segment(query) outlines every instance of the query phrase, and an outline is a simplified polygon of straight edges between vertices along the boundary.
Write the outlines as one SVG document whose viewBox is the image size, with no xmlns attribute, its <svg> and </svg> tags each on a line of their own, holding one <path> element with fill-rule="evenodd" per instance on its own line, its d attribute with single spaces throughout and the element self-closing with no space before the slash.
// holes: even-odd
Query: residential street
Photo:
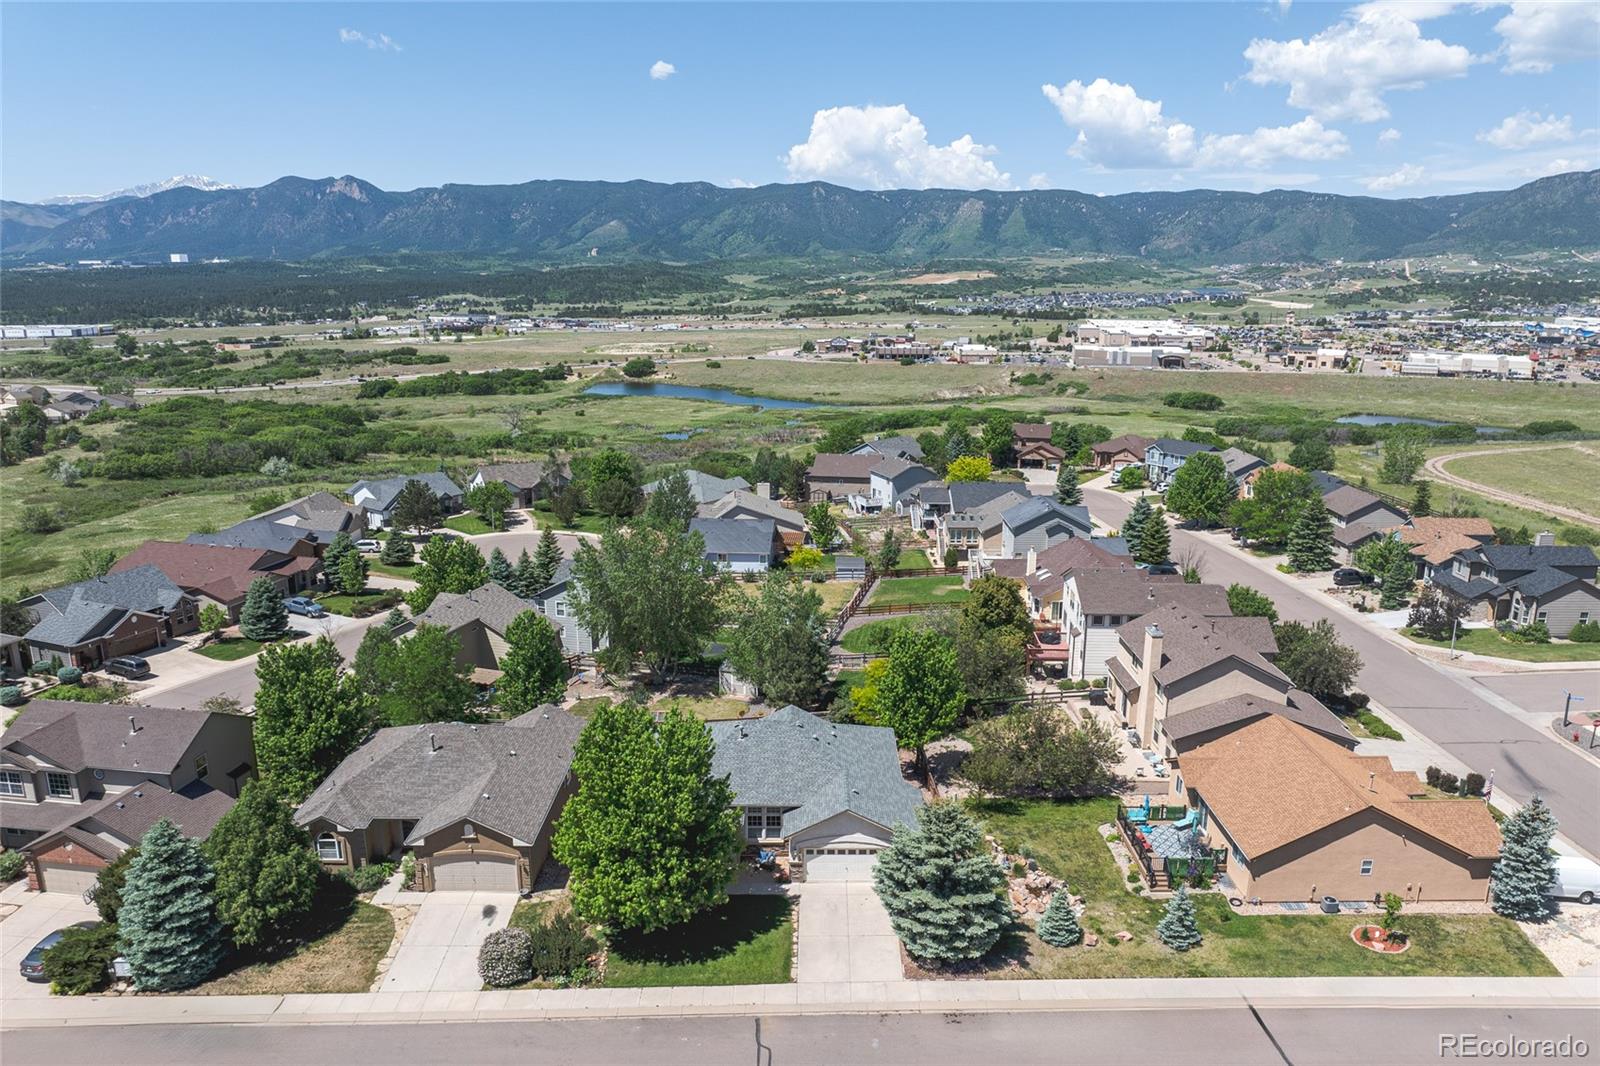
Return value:
<svg viewBox="0 0 1600 1066">
<path fill-rule="evenodd" d="M 132 1063 L 282 1064 L 300 1066 L 367 1061 L 375 1048 L 402 1048 L 408 1062 L 610 1064 L 648 1061 L 658 1066 L 727 1064 L 767 1066 L 917 1063 L 1087 1064 L 1148 1064 L 1152 1048 L 1182 1049 L 1181 1061 L 1196 1066 L 1302 1066 L 1364 1062 L 1397 1066 L 1448 1061 L 1454 1056 L 1441 1050 L 1441 1037 L 1470 1034 L 1482 1040 L 1572 1038 L 1586 1042 L 1589 1057 L 1600 1047 L 1600 1013 L 1580 1008 L 1470 1007 L 1387 1008 L 1379 1003 L 1361 1007 L 1260 1008 L 1233 1003 L 1205 1009 L 1088 1009 L 1068 1012 L 922 1013 L 747 1016 L 397 1024 L 80 1026 L 13 1030 L 0 1035 L 0 1053 L 9 1066 Z M 1471 1057 L 1509 1063 L 1536 1061 L 1528 1055 L 1480 1054 Z"/>
<path fill-rule="evenodd" d="M 1204 561 L 1204 580 L 1217 584 L 1245 583 L 1265 591 L 1274 599 L 1282 619 L 1304 621 L 1327 618 L 1362 658 L 1363 668 L 1358 679 L 1360 687 L 1402 721 L 1396 724 L 1403 734 L 1409 724 L 1464 763 L 1485 774 L 1495 770 L 1495 787 L 1515 799 L 1526 802 L 1537 791 L 1558 817 L 1562 834 L 1593 855 L 1600 855 L 1600 768 L 1574 751 L 1566 750 L 1549 731 L 1531 726 L 1483 697 L 1472 680 L 1449 668 L 1420 659 L 1351 618 L 1326 606 L 1291 578 L 1253 565 L 1210 539 L 1174 529 L 1172 555 L 1198 551 Z M 1088 489 L 1085 497 L 1097 519 L 1115 528 L 1132 508 L 1129 498 L 1106 490 Z M 1563 674 L 1588 687 L 1586 707 L 1600 706 L 1600 672 Z M 1516 681 L 1514 691 L 1525 690 L 1528 682 Z M 1497 691 L 1504 680 L 1498 677 L 1493 684 Z M 1551 703 L 1552 716 L 1560 707 Z"/>
</svg>

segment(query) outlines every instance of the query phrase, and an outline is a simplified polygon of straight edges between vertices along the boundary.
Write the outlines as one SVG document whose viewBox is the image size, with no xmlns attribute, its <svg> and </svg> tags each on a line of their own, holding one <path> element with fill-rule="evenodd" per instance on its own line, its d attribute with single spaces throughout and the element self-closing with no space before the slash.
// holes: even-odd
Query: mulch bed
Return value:
<svg viewBox="0 0 1600 1066">
<path fill-rule="evenodd" d="M 1380 954 L 1398 954 L 1408 950 L 1411 945 L 1410 940 L 1395 941 L 1389 940 L 1387 931 L 1380 926 L 1374 925 L 1360 925 L 1352 929 L 1351 936 L 1352 940 L 1362 947 Z M 1363 937 L 1364 932 L 1368 935 Z"/>
</svg>

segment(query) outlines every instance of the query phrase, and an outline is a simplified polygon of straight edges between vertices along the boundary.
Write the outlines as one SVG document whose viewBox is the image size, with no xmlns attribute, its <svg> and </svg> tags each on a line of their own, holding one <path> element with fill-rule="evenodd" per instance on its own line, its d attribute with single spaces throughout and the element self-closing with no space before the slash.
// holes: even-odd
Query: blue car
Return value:
<svg viewBox="0 0 1600 1066">
<path fill-rule="evenodd" d="M 326 612 L 322 606 L 311 598 L 302 596 L 295 596 L 284 599 L 284 607 L 288 612 L 312 618 L 320 618 L 325 616 Z"/>
<path fill-rule="evenodd" d="M 32 982 L 42 982 L 46 980 L 43 965 L 43 958 L 46 951 L 61 940 L 66 929 L 61 929 L 51 933 L 35 945 L 22 961 L 20 965 L 21 977 Z M 67 928 L 77 928 L 92 929 L 101 923 L 93 921 L 84 921 Z"/>
</svg>

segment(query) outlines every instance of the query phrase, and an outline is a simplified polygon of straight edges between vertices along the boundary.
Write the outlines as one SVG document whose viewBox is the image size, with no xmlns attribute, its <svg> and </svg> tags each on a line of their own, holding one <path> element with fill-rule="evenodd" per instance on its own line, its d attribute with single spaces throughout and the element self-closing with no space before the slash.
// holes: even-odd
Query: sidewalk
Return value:
<svg viewBox="0 0 1600 1066">
<path fill-rule="evenodd" d="M 1100 1010 L 1237 1006 L 1457 1006 L 1461 1005 L 1600 1006 L 1600 978 L 1210 978 L 1055 981 L 912 981 L 655 988 L 210 997 L 201 996 L 52 998 L 3 1004 L 3 1029 L 65 1026 L 193 1023 L 334 1024 L 576 1018 L 717 1015 Z"/>
</svg>

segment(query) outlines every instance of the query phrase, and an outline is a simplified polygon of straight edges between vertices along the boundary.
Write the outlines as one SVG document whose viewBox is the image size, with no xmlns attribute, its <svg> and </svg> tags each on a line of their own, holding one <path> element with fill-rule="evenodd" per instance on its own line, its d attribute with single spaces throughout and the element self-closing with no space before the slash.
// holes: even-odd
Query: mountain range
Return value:
<svg viewBox="0 0 1600 1066">
<path fill-rule="evenodd" d="M 143 198 L 176 188 L 194 188 L 208 191 L 234 189 L 238 187 L 204 175 L 179 175 L 161 181 L 146 183 L 102 194 L 70 194 L 53 197 L 40 202 L 44 206 L 51 206 L 99 203 L 122 198 Z"/>
<path fill-rule="evenodd" d="M 286 177 L 259 188 L 177 188 L 99 203 L 31 204 L 0 202 L 0 247 L 8 263 L 97 259 L 165 260 L 169 252 L 201 257 L 305 259 L 415 253 L 444 253 L 549 263 L 599 259 L 696 261 L 763 256 L 867 255 L 892 259 L 1103 253 L 1190 264 L 1330 261 L 1453 252 L 1481 255 L 1600 248 L 1600 170 L 1549 176 L 1513 189 L 1411 199 L 1387 199 L 1287 190 L 1253 193 L 1204 190 L 1095 195 L 1071 191 L 856 190 L 819 182 L 732 189 L 708 184 L 543 180 L 514 185 L 456 185 L 392 193 L 355 177 L 313 179 Z"/>
</svg>

